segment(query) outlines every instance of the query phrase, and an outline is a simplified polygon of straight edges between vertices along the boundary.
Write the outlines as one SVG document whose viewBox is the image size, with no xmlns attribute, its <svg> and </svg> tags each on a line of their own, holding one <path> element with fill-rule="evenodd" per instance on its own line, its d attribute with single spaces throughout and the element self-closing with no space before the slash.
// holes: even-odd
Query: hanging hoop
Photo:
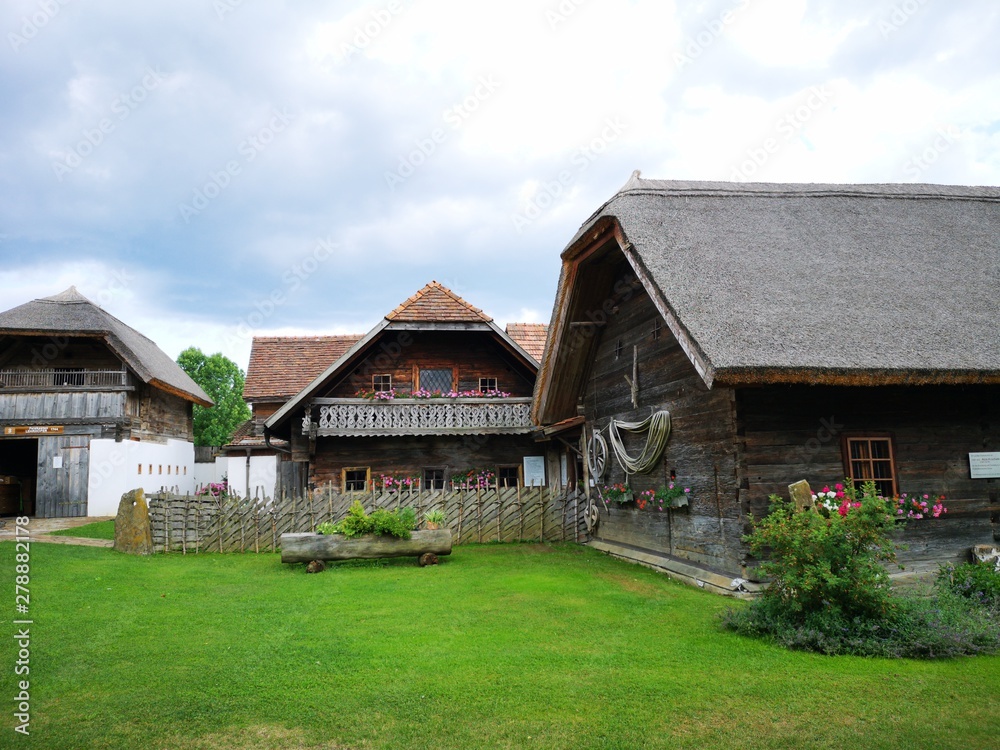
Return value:
<svg viewBox="0 0 1000 750">
<path fill-rule="evenodd" d="M 601 479 L 604 475 L 607 467 L 608 447 L 606 442 L 599 430 L 594 430 L 590 441 L 588 445 L 588 467 L 592 477 L 596 480 Z"/>
</svg>

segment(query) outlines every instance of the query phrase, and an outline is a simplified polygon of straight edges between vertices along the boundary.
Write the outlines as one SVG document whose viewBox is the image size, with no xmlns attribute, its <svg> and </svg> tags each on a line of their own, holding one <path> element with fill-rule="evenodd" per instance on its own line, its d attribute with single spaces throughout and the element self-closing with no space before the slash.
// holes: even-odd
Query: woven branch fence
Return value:
<svg viewBox="0 0 1000 750">
<path fill-rule="evenodd" d="M 280 496 L 276 498 L 249 498 L 158 493 L 147 496 L 154 549 L 158 552 L 177 551 L 184 553 L 211 552 L 272 552 L 280 548 L 280 535 L 287 532 L 311 532 L 321 522 L 342 520 L 353 502 L 359 499 L 368 513 L 378 508 L 393 510 L 412 506 L 421 522 L 426 511 L 441 510 L 445 516 L 443 527 L 451 529 L 455 544 L 494 542 L 543 541 L 582 541 L 586 535 L 584 496 L 573 491 L 557 491 L 536 487 L 471 490 L 389 491 L 338 493 L 328 490 L 317 490 L 302 496 Z"/>
</svg>

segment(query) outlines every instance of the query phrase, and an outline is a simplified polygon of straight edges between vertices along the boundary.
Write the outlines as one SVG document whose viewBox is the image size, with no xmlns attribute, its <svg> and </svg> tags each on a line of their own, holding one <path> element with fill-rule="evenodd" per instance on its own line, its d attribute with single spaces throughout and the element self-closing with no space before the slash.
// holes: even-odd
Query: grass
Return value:
<svg viewBox="0 0 1000 750">
<path fill-rule="evenodd" d="M 630 748 L 995 748 L 1000 707 L 1000 656 L 930 662 L 832 657 L 790 651 L 721 630 L 717 614 L 731 602 L 575 545 L 495 545 L 460 547 L 440 565 L 421 569 L 410 560 L 339 564 L 318 575 L 306 575 L 303 566 L 283 566 L 275 555 L 124 556 L 108 549 L 39 544 L 31 547 L 31 737 L 9 740 L 10 746 L 40 748 Z M 7 602 L 13 601 L 14 544 L 2 543 L 0 556 Z M 16 695 L 12 669 L 3 669 L 0 686 L 5 700 Z M 9 635 L 1 648 L 5 665 L 14 647 Z M 9 708 L 0 731 L 13 734 Z"/>
<path fill-rule="evenodd" d="M 65 529 L 49 532 L 50 535 L 88 538 L 107 540 L 114 540 L 114 519 L 104 521 L 94 522 L 72 528 Z"/>
</svg>

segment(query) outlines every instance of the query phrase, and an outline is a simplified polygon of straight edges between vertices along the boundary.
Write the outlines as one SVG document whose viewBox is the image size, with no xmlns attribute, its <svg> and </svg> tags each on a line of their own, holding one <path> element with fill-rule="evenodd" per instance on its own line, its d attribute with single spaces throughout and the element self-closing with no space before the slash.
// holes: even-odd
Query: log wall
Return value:
<svg viewBox="0 0 1000 750">
<path fill-rule="evenodd" d="M 465 435 L 461 436 L 407 436 L 374 438 L 317 438 L 315 454 L 310 463 L 310 484 L 315 487 L 331 484 L 335 489 L 341 489 L 341 471 L 345 468 L 370 467 L 373 479 L 381 473 L 421 476 L 424 468 L 443 468 L 446 482 L 454 473 L 484 466 L 507 465 L 521 465 L 524 457 L 544 455 L 546 450 L 528 435 Z"/>
<path fill-rule="evenodd" d="M 843 480 L 847 471 L 843 458 L 842 439 L 845 434 L 891 434 L 894 443 L 898 491 L 947 495 L 948 514 L 940 519 L 909 522 L 898 537 L 910 547 L 898 555 L 908 568 L 933 568 L 942 562 L 963 559 L 973 544 L 993 544 L 1000 536 L 1000 480 L 970 479 L 969 452 L 1000 451 L 1000 389 L 995 386 L 832 387 L 822 386 L 774 386 L 742 390 L 738 394 L 740 421 L 741 462 L 745 478 L 741 499 L 745 514 L 760 517 L 766 512 L 768 495 L 775 493 L 787 496 L 788 483 L 806 478 L 814 489 Z"/>
<path fill-rule="evenodd" d="M 352 398 L 359 389 L 372 390 L 372 374 L 391 374 L 396 390 L 411 391 L 416 388 L 417 373 L 418 369 L 454 369 L 457 379 L 457 391 L 479 390 L 479 378 L 497 378 L 499 389 L 515 396 L 532 396 L 534 374 L 515 361 L 514 356 L 505 352 L 491 335 L 481 332 L 440 332 L 414 332 L 408 335 L 406 346 L 400 346 L 396 356 L 390 356 L 377 349 L 339 384 L 319 395 L 323 397 Z"/>
<path fill-rule="evenodd" d="M 608 542 L 675 557 L 721 571 L 738 574 L 743 557 L 742 534 L 743 520 L 738 498 L 735 399 L 731 389 L 708 390 L 647 296 L 641 289 L 619 301 L 606 323 L 598 329 L 594 360 L 582 399 L 588 434 L 598 426 L 606 437 L 609 420 L 640 421 L 662 408 L 671 413 L 672 430 L 662 461 L 651 474 L 629 476 L 629 485 L 637 492 L 666 485 L 673 470 L 679 483 L 691 488 L 690 507 L 666 512 L 612 506 L 602 512 L 596 537 Z M 625 481 L 625 474 L 611 454 L 608 459 L 609 470 L 602 485 Z M 623 433 L 629 454 L 638 455 L 647 436 Z M 633 407 L 630 383 L 633 370 L 633 347 L 637 347 L 638 407 Z"/>
</svg>

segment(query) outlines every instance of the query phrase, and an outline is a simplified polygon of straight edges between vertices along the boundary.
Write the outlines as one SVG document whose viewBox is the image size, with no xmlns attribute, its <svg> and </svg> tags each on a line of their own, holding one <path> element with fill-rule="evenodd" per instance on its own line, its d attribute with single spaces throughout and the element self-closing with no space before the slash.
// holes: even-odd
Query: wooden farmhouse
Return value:
<svg viewBox="0 0 1000 750">
<path fill-rule="evenodd" d="M 323 358 L 297 359 L 294 341 L 284 355 L 264 355 L 266 348 L 282 345 L 256 340 L 245 391 L 257 414 L 265 415 L 263 431 L 267 444 L 284 450 L 275 439 L 288 441 L 288 460 L 308 467 L 308 487 L 331 487 L 338 491 L 360 491 L 398 481 L 423 489 L 446 489 L 466 481 L 459 478 L 486 468 L 492 471 L 491 485 L 546 484 L 545 449 L 534 440 L 530 409 L 537 367 L 546 327 L 513 323 L 510 330 L 521 343 L 480 310 L 437 282 L 430 283 L 389 313 L 371 331 L 353 341 L 343 340 L 344 351 L 327 356 L 327 363 L 300 387 L 294 377 L 286 382 L 282 369 L 293 361 L 296 375 L 308 375 Z M 264 374 L 265 367 L 254 366 L 256 362 L 273 361 L 273 371 Z M 284 392 L 294 380 L 299 390 L 289 398 Z"/>
<path fill-rule="evenodd" d="M 751 519 L 766 514 L 770 493 L 788 495 L 788 484 L 806 478 L 815 490 L 845 480 L 873 479 L 886 496 L 915 492 L 947 495 L 945 516 L 908 523 L 902 533 L 908 570 L 933 569 L 941 561 L 964 558 L 973 544 L 993 544 L 1000 531 L 1000 189 L 925 185 L 791 185 L 642 180 L 636 172 L 624 187 L 587 220 L 563 253 L 559 287 L 535 393 L 534 418 L 549 430 L 581 422 L 590 453 L 591 491 L 599 516 L 592 543 L 615 554 L 660 566 L 699 584 L 725 589 L 730 578 L 752 578 L 754 563 L 740 537 L 749 532 Z M 626 482 L 634 493 L 665 486 L 672 480 L 691 489 L 688 506 L 666 511 L 603 502 L 603 487 Z"/>
<path fill-rule="evenodd" d="M 0 314 L 0 513 L 55 517 L 115 514 L 122 492 L 139 486 L 152 491 L 162 487 L 193 490 L 193 403 L 211 407 L 213 401 L 155 343 L 88 300 L 72 287 L 59 295 L 32 301 Z"/>
</svg>

